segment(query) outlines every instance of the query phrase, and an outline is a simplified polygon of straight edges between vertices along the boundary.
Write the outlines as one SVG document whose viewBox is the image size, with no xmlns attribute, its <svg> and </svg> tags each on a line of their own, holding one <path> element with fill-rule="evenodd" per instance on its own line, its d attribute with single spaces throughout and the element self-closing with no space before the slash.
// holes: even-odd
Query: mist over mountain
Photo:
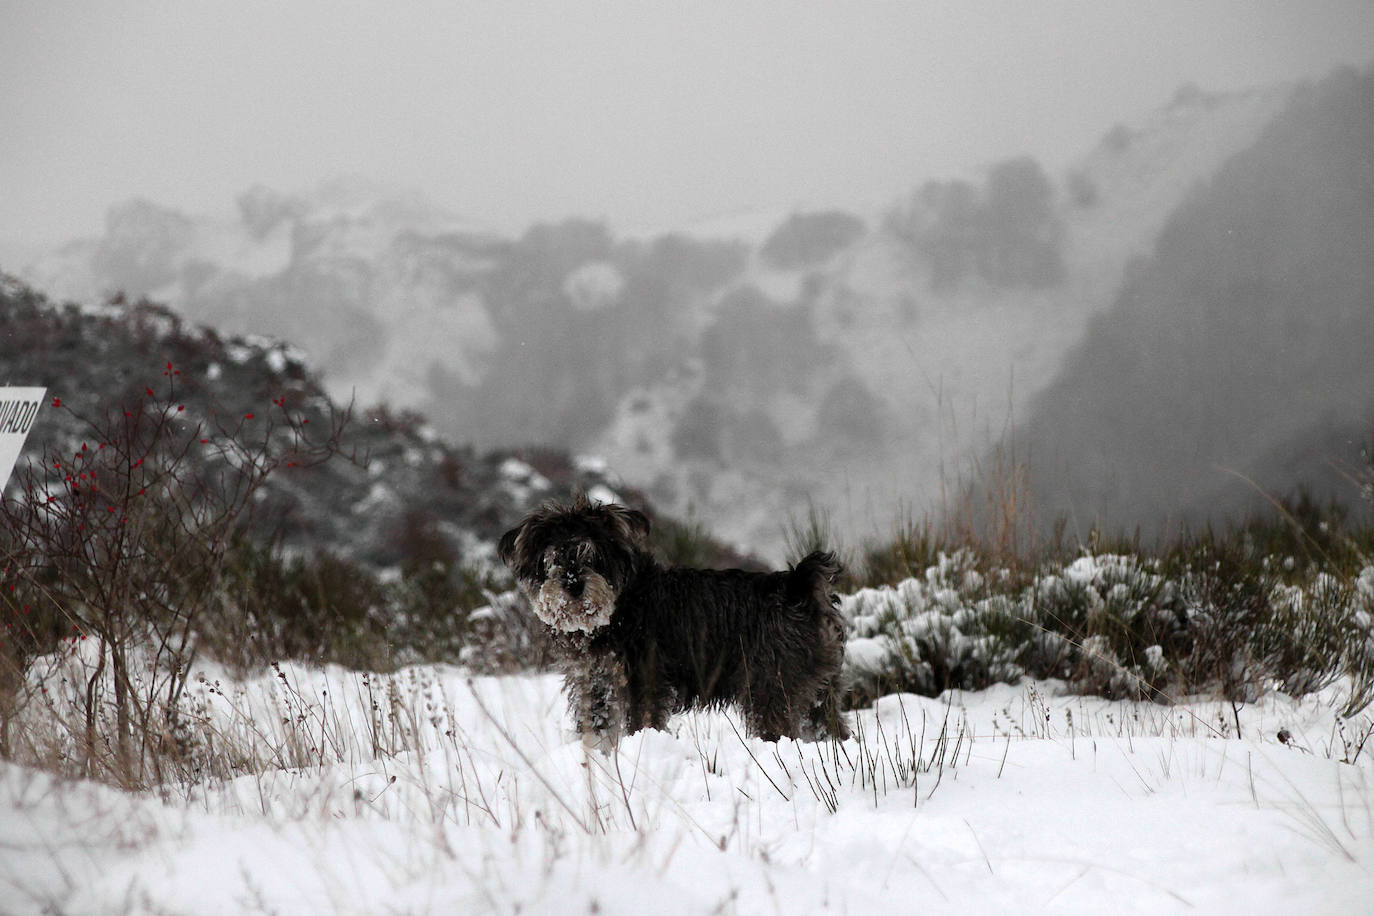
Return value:
<svg viewBox="0 0 1374 916">
<path fill-rule="evenodd" d="M 423 411 L 445 437 L 481 448 L 544 443 L 604 455 L 617 473 L 671 513 L 694 516 L 734 542 L 779 554 L 785 528 L 814 504 L 850 539 L 882 532 L 899 515 L 937 510 L 960 489 L 986 448 L 1038 404 L 1096 315 L 1116 303 L 1127 264 L 1149 252 L 1169 216 L 1232 156 L 1248 148 L 1287 102 L 1290 87 L 1214 95 L 1187 86 L 1165 107 L 1112 128 L 1067 174 L 1050 174 L 1032 158 L 1014 155 L 964 177 L 926 182 L 881 212 L 808 211 L 758 215 L 641 237 L 618 235 L 602 222 L 579 220 L 534 226 L 518 237 L 503 237 L 428 204 L 424 198 L 352 179 L 294 195 L 257 187 L 240 196 L 233 214 L 207 219 L 137 200 L 111 209 L 103 237 L 72 243 L 38 260 L 21 275 L 51 295 L 87 301 L 118 291 L 168 302 L 190 318 L 235 333 L 276 334 L 304 348 L 333 395 Z"/>
<path fill-rule="evenodd" d="M 1065 517 L 1081 529 L 1097 521 L 1112 529 L 1141 527 L 1149 533 L 1253 510 L 1303 484 L 1318 497 L 1356 503 L 1355 488 L 1346 477 L 1374 436 L 1374 71 L 1343 71 L 1299 92 L 1252 146 L 1236 155 L 1178 209 L 1160 234 L 1151 256 L 1132 265 L 1110 311 L 1094 322 L 1054 383 L 1037 398 L 1028 424 L 1017 431 L 1018 447 L 1029 453 L 1033 495 L 1044 518 Z"/>
</svg>

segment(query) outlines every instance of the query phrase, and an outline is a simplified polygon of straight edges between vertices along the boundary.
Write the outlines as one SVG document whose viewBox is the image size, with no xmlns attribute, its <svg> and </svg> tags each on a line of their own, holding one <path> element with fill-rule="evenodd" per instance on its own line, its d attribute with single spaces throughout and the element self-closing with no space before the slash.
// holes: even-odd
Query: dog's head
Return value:
<svg viewBox="0 0 1374 916">
<path fill-rule="evenodd" d="M 650 522 L 643 513 L 616 505 L 601 505 L 580 498 L 570 506 L 549 504 L 535 511 L 500 539 L 498 550 L 503 561 L 511 568 L 539 618 L 551 627 L 564 632 L 590 632 L 609 624 L 619 594 L 637 571 L 646 550 Z"/>
</svg>

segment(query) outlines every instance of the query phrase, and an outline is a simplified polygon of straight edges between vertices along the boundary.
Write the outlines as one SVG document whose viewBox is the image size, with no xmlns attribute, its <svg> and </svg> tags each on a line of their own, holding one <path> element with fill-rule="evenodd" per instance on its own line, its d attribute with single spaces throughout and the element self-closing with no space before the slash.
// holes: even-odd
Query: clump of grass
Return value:
<svg viewBox="0 0 1374 916">
<path fill-rule="evenodd" d="M 788 802 L 804 787 L 829 813 L 836 813 L 846 795 L 854 792 L 871 799 L 874 806 L 893 793 L 910 793 L 913 808 L 931 797 L 949 771 L 956 771 L 970 762 L 976 733 L 964 713 L 947 706 L 937 724 L 922 708 L 918 722 L 898 699 L 896 721 L 885 725 L 883 715 L 857 717 L 852 741 L 841 742 L 833 740 L 811 744 L 792 742 L 786 755 L 778 744 L 761 758 L 745 745 L 750 759 L 772 790 Z"/>
<path fill-rule="evenodd" d="M 804 518 L 791 517 L 782 531 L 787 558 L 794 561 L 818 551 L 836 551 L 840 542 L 828 512 L 813 503 L 809 503 L 806 514 Z M 845 561 L 844 565 L 847 569 L 851 564 Z"/>
<path fill-rule="evenodd" d="M 942 535 L 929 520 L 917 520 L 908 515 L 895 529 L 888 539 L 870 542 L 863 547 L 851 573 L 852 588 L 868 587 L 899 582 L 905 579 L 922 576 L 925 570 L 938 564 L 941 553 L 951 554 L 957 551 L 958 547 Z"/>
<path fill-rule="evenodd" d="M 387 672 L 404 665 L 456 659 L 475 635 L 470 615 L 490 602 L 492 593 L 509 586 L 505 577 L 446 557 L 422 560 L 379 572 L 347 558 L 327 553 L 292 557 L 275 548 L 241 536 L 230 552 L 225 585 L 220 594 L 220 612 L 200 627 L 202 651 L 242 672 L 277 659 L 340 664 L 353 669 Z"/>
<path fill-rule="evenodd" d="M 693 519 L 680 520 L 665 516 L 651 513 L 650 549 L 661 561 L 670 566 L 686 566 L 698 568 L 731 568 L 762 569 L 760 560 L 714 538 L 703 524 Z"/>
</svg>

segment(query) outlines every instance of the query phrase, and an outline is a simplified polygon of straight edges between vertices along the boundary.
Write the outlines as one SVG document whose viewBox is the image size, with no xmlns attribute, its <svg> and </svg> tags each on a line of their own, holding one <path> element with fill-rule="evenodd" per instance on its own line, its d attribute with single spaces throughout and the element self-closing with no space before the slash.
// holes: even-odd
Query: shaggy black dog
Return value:
<svg viewBox="0 0 1374 916">
<path fill-rule="evenodd" d="M 639 511 L 577 499 L 572 506 L 549 504 L 529 515 L 499 541 L 500 556 L 511 567 L 540 619 L 558 633 L 564 656 L 565 685 L 578 732 L 612 745 L 621 735 L 647 727 L 662 729 L 671 714 L 691 708 L 739 707 L 751 732 L 766 739 L 849 737 L 835 695 L 843 660 L 844 634 L 832 585 L 840 570 L 832 553 L 814 552 L 787 571 L 766 573 L 660 566 L 647 549 L 650 520 Z"/>
</svg>

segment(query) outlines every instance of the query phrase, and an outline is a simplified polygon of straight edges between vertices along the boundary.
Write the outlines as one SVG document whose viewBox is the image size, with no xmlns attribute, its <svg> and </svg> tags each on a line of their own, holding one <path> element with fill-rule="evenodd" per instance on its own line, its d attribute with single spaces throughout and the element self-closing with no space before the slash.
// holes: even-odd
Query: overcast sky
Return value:
<svg viewBox="0 0 1374 916">
<path fill-rule="evenodd" d="M 489 3 L 143 2 L 110 3 L 0 0 L 0 242 L 96 235 L 109 204 L 138 195 L 195 212 L 229 212 L 236 194 L 256 183 L 293 191 L 344 173 L 417 188 L 474 222 L 512 232 L 535 220 L 577 215 L 608 218 L 615 229 L 666 226 L 739 210 L 885 203 L 926 178 L 969 174 L 1008 154 L 1033 153 L 1053 172 L 1087 150 L 1107 128 L 1164 104 L 1185 81 L 1213 90 L 1322 75 L 1341 63 L 1367 66 L 1374 57 L 1374 3 L 1369 0 L 1154 0 L 1051 2 L 777 2 Z"/>
</svg>

